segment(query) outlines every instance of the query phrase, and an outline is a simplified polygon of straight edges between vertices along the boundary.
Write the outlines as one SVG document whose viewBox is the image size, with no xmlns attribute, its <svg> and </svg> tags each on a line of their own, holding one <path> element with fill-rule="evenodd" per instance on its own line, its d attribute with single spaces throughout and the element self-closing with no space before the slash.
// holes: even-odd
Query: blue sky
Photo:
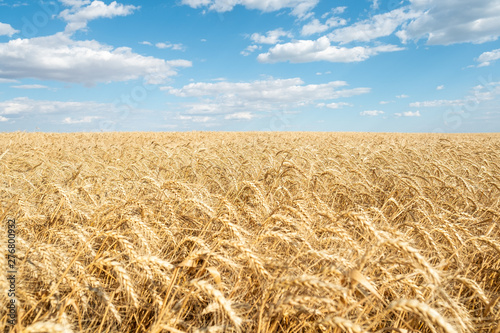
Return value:
<svg viewBox="0 0 500 333">
<path fill-rule="evenodd" d="M 500 2 L 496 0 L 386 0 L 201 0 L 111 1 L 73 0 L 45 1 L 0 0 L 0 131 L 36 131 L 59 132 L 86 131 L 188 131 L 192 130 L 225 131 L 363 131 L 389 132 L 497 132 L 500 127 Z"/>
</svg>

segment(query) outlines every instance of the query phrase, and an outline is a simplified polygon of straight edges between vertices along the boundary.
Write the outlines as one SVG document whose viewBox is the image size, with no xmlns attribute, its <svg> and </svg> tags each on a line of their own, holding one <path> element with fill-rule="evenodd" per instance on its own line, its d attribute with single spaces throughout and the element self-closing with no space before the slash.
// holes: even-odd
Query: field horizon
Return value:
<svg viewBox="0 0 500 333">
<path fill-rule="evenodd" d="M 196 130 L 174 131 L 92 131 L 63 131 L 59 132 L 41 131 L 18 131 L 4 132 L 0 132 L 0 134 L 39 134 L 43 135 L 62 134 L 86 134 L 90 135 L 99 134 L 148 134 L 152 135 L 157 134 L 167 134 L 205 133 L 228 133 L 251 134 L 276 134 L 280 133 L 297 134 L 304 133 L 315 134 L 356 134 L 360 135 L 367 134 L 367 135 L 388 134 L 417 135 L 445 136 L 464 135 L 490 135 L 495 136 L 500 135 L 500 132 L 427 132 L 385 131 L 381 132 L 373 131 L 318 131 L 312 130 L 308 131 L 300 130 L 283 131 L 261 130 L 249 131 L 227 130 Z"/>
</svg>

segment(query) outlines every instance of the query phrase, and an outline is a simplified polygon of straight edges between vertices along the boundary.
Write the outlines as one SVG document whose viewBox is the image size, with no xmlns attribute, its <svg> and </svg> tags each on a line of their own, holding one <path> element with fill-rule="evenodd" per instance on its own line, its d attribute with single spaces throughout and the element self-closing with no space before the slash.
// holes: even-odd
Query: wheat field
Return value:
<svg viewBox="0 0 500 333">
<path fill-rule="evenodd" d="M 1 223 L 15 217 L 17 225 L 17 324 L 9 328 L 11 332 L 423 332 L 500 332 L 500 134 L 246 133 L 93 133 L 49 134 L 17 132 L 0 134 Z M 7 327 L 7 280 L 0 279 L 0 326 Z M 2 229 L 2 252 L 7 246 L 6 230 Z"/>
</svg>

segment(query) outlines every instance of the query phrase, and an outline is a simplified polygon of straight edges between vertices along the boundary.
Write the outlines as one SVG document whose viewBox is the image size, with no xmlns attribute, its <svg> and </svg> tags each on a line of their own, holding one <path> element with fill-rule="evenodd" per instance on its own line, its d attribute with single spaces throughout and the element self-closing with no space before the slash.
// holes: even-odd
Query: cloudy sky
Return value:
<svg viewBox="0 0 500 333">
<path fill-rule="evenodd" d="M 143 131 L 234 130 L 438 132 L 499 132 L 500 122 L 500 0 L 155 0 L 149 1 L 127 0 L 68 0 L 50 1 L 0 0 L 0 131 Z"/>
</svg>

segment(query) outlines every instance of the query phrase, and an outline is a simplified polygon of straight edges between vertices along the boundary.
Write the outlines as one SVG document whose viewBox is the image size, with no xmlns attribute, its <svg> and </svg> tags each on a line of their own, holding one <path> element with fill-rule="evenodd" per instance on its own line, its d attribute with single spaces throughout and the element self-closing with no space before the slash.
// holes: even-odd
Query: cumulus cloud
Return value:
<svg viewBox="0 0 500 333">
<path fill-rule="evenodd" d="M 36 84 L 28 84 L 26 85 L 21 85 L 11 86 L 12 88 L 21 89 L 49 89 L 49 87 L 44 85 Z"/>
<path fill-rule="evenodd" d="M 462 99 L 448 100 L 436 100 L 417 102 L 410 103 L 409 106 L 417 108 L 424 107 L 432 108 L 439 107 L 461 107 L 466 105 L 471 106 L 477 105 L 483 102 L 493 100 L 500 95 L 500 82 L 486 82 L 482 85 L 478 85 L 472 88 L 469 94 Z"/>
<path fill-rule="evenodd" d="M 340 14 L 344 13 L 347 8 L 346 6 L 339 6 L 331 9 L 331 13 L 336 14 Z M 326 13 L 321 17 L 323 18 L 327 17 L 329 14 L 330 13 Z"/>
<path fill-rule="evenodd" d="M 190 67 L 192 66 L 192 62 L 188 60 L 182 59 L 175 59 L 171 60 L 167 60 L 166 63 L 166 64 L 173 67 L 183 67 L 185 68 Z"/>
<path fill-rule="evenodd" d="M 408 98 L 409 96 L 410 95 L 402 94 L 401 95 L 397 95 L 396 98 L 402 99 L 403 98 Z"/>
<path fill-rule="evenodd" d="M 496 49 L 491 51 L 482 53 L 476 60 L 479 64 L 478 67 L 482 67 L 491 65 L 491 63 L 499 59 L 500 59 L 500 49 Z"/>
<path fill-rule="evenodd" d="M 93 112 L 105 112 L 107 113 L 113 111 L 115 108 L 113 104 L 106 103 L 86 102 L 71 102 L 47 100 L 34 100 L 27 97 L 20 97 L 0 102 L 0 115 L 6 116 L 13 115 L 28 115 L 51 114 L 73 114 L 88 113 L 90 109 Z"/>
<path fill-rule="evenodd" d="M 328 37 L 324 36 L 314 40 L 300 40 L 283 44 L 278 44 L 273 47 L 266 53 L 260 53 L 257 59 L 261 62 L 266 63 L 272 63 L 288 61 L 292 63 L 300 63 L 318 61 L 341 62 L 358 62 L 366 60 L 372 56 L 376 55 L 383 52 L 391 52 L 403 50 L 403 48 L 393 45 L 381 45 L 373 47 L 367 47 L 359 46 L 351 48 L 341 47 L 331 45 Z"/>
<path fill-rule="evenodd" d="M 231 11 L 235 6 L 240 5 L 245 7 L 248 9 L 254 9 L 266 12 L 270 12 L 288 8 L 292 9 L 292 14 L 298 17 L 304 17 L 310 10 L 316 6 L 319 0 L 183 0 L 180 2 L 193 8 L 197 8 L 204 7 L 217 12 L 224 12 Z"/>
<path fill-rule="evenodd" d="M 446 45 L 465 42 L 480 43 L 497 40 L 500 35 L 500 2 L 496 0 L 479 0 L 472 2 L 468 0 L 410 0 L 410 4 L 385 13 L 375 15 L 367 19 L 356 22 L 352 25 L 334 30 L 328 36 L 332 42 L 337 42 L 343 44 L 356 41 L 366 42 L 395 34 L 403 43 L 407 43 L 407 41 L 425 39 L 428 45 Z M 325 26 L 313 20 L 304 32 L 322 32 L 328 30 Z M 374 8 L 378 7 L 379 1 L 373 1 Z"/>
<path fill-rule="evenodd" d="M 344 102 L 338 102 L 336 103 L 320 103 L 316 105 L 319 107 L 324 107 L 332 109 L 339 109 L 348 106 L 353 106 L 353 104 Z"/>
<path fill-rule="evenodd" d="M 345 81 L 334 81 L 322 84 L 314 84 L 304 85 L 304 82 L 299 78 L 293 78 L 291 79 L 272 79 L 249 82 L 244 82 L 238 83 L 228 82 L 206 83 L 202 82 L 189 84 L 179 89 L 170 89 L 168 93 L 182 97 L 198 97 L 210 95 L 232 94 L 237 94 L 241 97 L 259 100 L 280 101 L 290 101 L 291 98 L 295 101 L 306 99 L 329 99 L 353 96 L 359 93 L 358 89 L 363 89 L 362 93 L 368 92 L 366 88 L 360 88 L 339 90 L 337 89 L 348 85 Z"/>
<path fill-rule="evenodd" d="M 377 116 L 385 113 L 383 112 L 385 111 L 375 110 L 366 110 L 368 111 L 364 111 L 360 112 L 360 115 L 363 116 Z"/>
<path fill-rule="evenodd" d="M 370 88 L 355 88 L 347 89 L 346 81 L 334 81 L 322 84 L 305 84 L 300 78 L 284 79 L 271 79 L 249 82 L 229 82 L 225 81 L 213 83 L 202 82 L 189 84 L 177 89 L 170 87 L 163 89 L 172 95 L 187 98 L 199 98 L 199 103 L 188 103 L 184 105 L 188 112 L 194 114 L 221 113 L 234 113 L 245 114 L 248 110 L 261 111 L 270 111 L 283 108 L 295 108 L 300 106 L 313 105 L 320 101 L 326 101 L 341 98 L 346 98 L 370 92 Z"/>
<path fill-rule="evenodd" d="M 413 112 L 412 111 L 408 111 L 401 113 L 396 113 L 394 114 L 398 117 L 420 117 L 421 115 L 419 111 L 418 110 Z"/>
<path fill-rule="evenodd" d="M 216 119 L 214 117 L 206 116 L 200 116 L 182 115 L 178 115 L 176 119 L 181 120 L 188 120 L 194 122 L 201 123 L 205 123 L 211 121 Z"/>
<path fill-rule="evenodd" d="M 301 35 L 307 36 L 327 31 L 329 29 L 334 28 L 340 26 L 346 25 L 347 21 L 345 19 L 337 17 L 332 17 L 322 23 L 317 19 L 313 19 L 308 23 L 303 26 L 301 31 Z"/>
<path fill-rule="evenodd" d="M 250 120 L 254 118 L 255 116 L 255 115 L 249 112 L 239 112 L 235 113 L 229 114 L 224 117 L 224 119 L 229 120 Z"/>
<path fill-rule="evenodd" d="M 193 8 L 198 8 L 204 6 L 208 6 L 212 4 L 212 0 L 182 0 L 182 4 L 187 5 Z"/>
<path fill-rule="evenodd" d="M 167 49 L 177 50 L 181 50 L 181 51 L 185 49 L 184 45 L 180 43 L 176 44 L 171 43 L 167 42 L 158 42 L 160 43 L 156 43 L 155 46 L 160 49 Z"/>
<path fill-rule="evenodd" d="M 440 85 L 436 87 L 436 90 L 442 90 L 446 87 L 444 85 Z"/>
<path fill-rule="evenodd" d="M 20 31 L 13 28 L 13 27 L 8 24 L 0 22 L 0 36 L 5 35 L 10 37 L 14 34 L 19 32 Z"/>
<path fill-rule="evenodd" d="M 61 122 L 64 124 L 75 124 L 90 123 L 97 119 L 101 119 L 104 117 L 96 116 L 84 116 L 83 118 L 77 119 L 72 119 L 71 117 L 67 117 Z"/>
<path fill-rule="evenodd" d="M 250 45 L 239 53 L 243 55 L 243 56 L 247 56 L 254 52 L 254 51 L 262 49 L 262 45 L 255 45 L 258 44 L 275 44 L 282 41 L 279 37 L 286 37 L 291 38 L 294 36 L 290 32 L 286 32 L 281 28 L 279 28 L 274 30 L 268 31 L 266 34 L 254 33 L 248 37 L 252 40 L 254 44 Z"/>
<path fill-rule="evenodd" d="M 350 26 L 334 30 L 328 36 L 331 41 L 342 43 L 342 44 L 357 41 L 367 42 L 375 39 L 393 34 L 398 27 L 411 18 L 417 17 L 419 13 L 414 11 L 410 11 L 406 8 L 399 8 L 386 13 L 376 15 L 368 19 L 357 22 Z"/>
<path fill-rule="evenodd" d="M 32 78 L 43 80 L 53 80 L 76 83 L 93 84 L 99 82 L 124 81 L 146 76 L 149 83 L 163 83 L 168 77 L 176 74 L 175 67 L 186 67 L 192 64 L 186 60 L 166 61 L 162 59 L 137 54 L 127 47 L 114 48 L 95 41 L 73 41 L 67 34 L 59 33 L 51 36 L 28 39 L 16 39 L 0 45 L 0 78 L 9 79 Z"/>
<path fill-rule="evenodd" d="M 18 80 L 10 79 L 0 78 L 0 84 L 3 83 L 16 83 L 20 82 Z"/>
<path fill-rule="evenodd" d="M 282 41 L 278 38 L 285 36 L 291 38 L 294 36 L 290 33 L 285 31 L 284 32 L 282 28 L 280 28 L 273 30 L 269 31 L 264 35 L 262 35 L 258 33 L 253 33 L 250 37 L 250 38 L 254 43 L 259 44 L 275 44 Z"/>
<path fill-rule="evenodd" d="M 239 53 L 245 56 L 247 56 L 249 55 L 255 51 L 262 48 L 262 46 L 260 45 L 250 45 L 244 50 Z"/>
<path fill-rule="evenodd" d="M 62 2 L 72 8 L 63 10 L 58 16 L 67 22 L 66 32 L 72 32 L 86 28 L 89 21 L 101 18 L 111 18 L 117 16 L 126 16 L 131 14 L 136 10 L 140 8 L 132 5 L 128 5 L 118 4 L 115 0 L 107 6 L 103 1 L 95 0 L 91 2 L 87 1 L 66 1 L 68 0 Z"/>
<path fill-rule="evenodd" d="M 414 102 L 409 104 L 410 107 L 432 107 L 453 106 L 458 106 L 465 105 L 465 101 L 460 99 L 456 99 L 458 100 L 437 100 L 418 102 Z"/>
<path fill-rule="evenodd" d="M 495 40 L 500 36 L 500 2 L 496 0 L 478 0 L 474 1 L 464 0 L 411 0 L 411 8 L 413 12 L 420 12 L 421 14 L 407 24 L 399 35 L 413 40 L 426 39 L 428 44 L 441 45 L 445 45 L 468 42 L 477 43 L 482 43 Z"/>
</svg>

